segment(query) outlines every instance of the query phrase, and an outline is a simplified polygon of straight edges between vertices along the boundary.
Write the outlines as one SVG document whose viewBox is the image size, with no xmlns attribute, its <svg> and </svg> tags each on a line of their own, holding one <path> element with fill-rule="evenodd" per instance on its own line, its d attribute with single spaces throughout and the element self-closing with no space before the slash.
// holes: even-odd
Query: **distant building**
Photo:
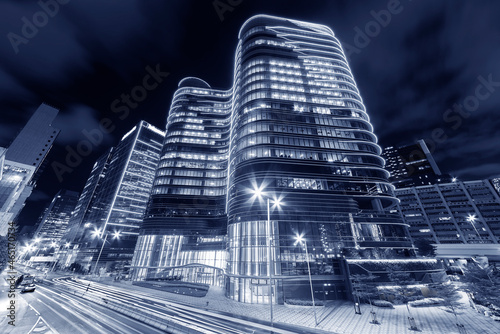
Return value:
<svg viewBox="0 0 500 334">
<path fill-rule="evenodd" d="M 46 211 L 35 234 L 35 238 L 40 238 L 42 243 L 59 243 L 67 228 L 71 216 L 75 208 L 79 194 L 76 192 L 63 189 L 56 194 Z"/>
<path fill-rule="evenodd" d="M 104 155 L 96 162 L 76 207 L 74 215 L 71 219 L 69 232 L 64 238 L 70 245 L 62 245 L 61 253 L 71 253 L 62 262 L 66 265 L 73 260 L 88 270 L 95 270 L 94 266 L 99 256 L 99 266 L 108 269 L 121 269 L 126 265 L 130 265 L 142 220 L 153 182 L 154 175 L 160 156 L 160 152 L 165 133 L 146 122 L 142 121 L 125 135 L 114 149 Z M 106 240 L 101 256 L 99 254 L 105 238 Z M 65 251 L 66 247 L 76 251 Z"/>
<path fill-rule="evenodd" d="M 52 146 L 54 141 L 60 130 L 54 128 L 50 125 L 59 111 L 43 103 L 35 112 L 26 125 L 17 136 L 6 151 L 1 148 L 0 157 L 0 235 L 6 235 L 8 224 L 16 218 L 24 206 L 26 200 L 30 195 L 34 187 L 36 179 L 41 171 L 42 164 Z"/>
<path fill-rule="evenodd" d="M 395 193 L 400 202 L 397 206 L 397 210 L 401 213 L 404 220 L 409 226 L 410 234 L 414 240 L 424 238 L 436 244 L 470 244 L 487 243 L 498 244 L 500 240 L 500 197 L 494 186 L 495 180 L 461 181 L 457 182 L 396 189 Z M 395 207 L 393 213 L 397 212 Z"/>
<path fill-rule="evenodd" d="M 386 161 L 385 169 L 390 172 L 390 180 L 395 187 L 398 188 L 427 185 L 438 183 L 442 183 L 451 182 L 451 177 L 447 174 L 442 174 L 427 146 L 423 140 L 418 140 L 415 144 L 398 147 L 388 147 L 384 149 L 382 156 Z"/>
</svg>

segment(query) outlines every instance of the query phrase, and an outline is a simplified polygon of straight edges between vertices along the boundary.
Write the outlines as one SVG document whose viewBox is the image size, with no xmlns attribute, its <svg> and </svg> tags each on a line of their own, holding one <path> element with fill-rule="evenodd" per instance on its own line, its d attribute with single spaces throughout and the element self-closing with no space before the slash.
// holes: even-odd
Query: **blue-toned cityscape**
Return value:
<svg viewBox="0 0 500 334">
<path fill-rule="evenodd" d="M 78 129 L 78 124 L 67 125 L 65 110 L 47 103 L 41 103 L 24 126 L 0 152 L 0 234 L 6 250 L 2 303 L 6 333 L 354 333 L 479 333 L 500 331 L 500 173 L 478 179 L 461 177 L 439 167 L 443 158 L 435 159 L 437 136 L 430 140 L 413 136 L 381 146 L 374 123 L 378 111 L 368 108 L 362 97 L 372 88 L 356 84 L 357 72 L 351 69 L 352 44 L 341 42 L 332 25 L 258 13 L 238 23 L 236 45 L 217 52 L 234 54 L 232 63 L 217 71 L 232 80 L 225 89 L 213 88 L 208 77 L 182 76 L 171 91 L 158 97 L 154 91 L 173 74 L 149 65 L 141 82 L 121 95 L 122 108 L 111 102 L 111 112 L 90 130 L 88 126 L 73 140 L 65 128 Z M 49 187 L 55 190 L 33 225 L 24 225 L 34 206 L 30 202 L 51 172 L 58 177 Z M 161 99 L 169 108 L 153 110 L 166 122 L 154 125 L 149 116 L 134 114 L 135 125 L 125 128 L 127 118 L 151 97 Z M 213 6 L 222 24 L 242 1 L 213 1 Z M 373 14 L 379 27 L 405 7 L 389 2 L 386 9 Z M 42 10 L 64 10 L 63 1 L 41 2 Z M 78 189 L 63 180 L 80 178 Z M 479 79 L 486 91 L 496 86 L 489 76 L 490 86 Z M 377 37 L 366 24 L 366 36 Z M 189 74 L 189 67 L 177 71 Z"/>
</svg>

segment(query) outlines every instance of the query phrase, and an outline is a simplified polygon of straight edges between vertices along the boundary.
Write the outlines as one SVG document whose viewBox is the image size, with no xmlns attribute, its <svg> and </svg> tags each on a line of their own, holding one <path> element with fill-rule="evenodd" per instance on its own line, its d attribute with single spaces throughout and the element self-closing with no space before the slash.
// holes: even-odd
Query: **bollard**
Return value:
<svg viewBox="0 0 500 334">
<path fill-rule="evenodd" d="M 370 312 L 372 319 L 371 323 L 374 324 L 379 324 L 379 323 L 376 317 L 376 313 L 373 311 Z"/>
<path fill-rule="evenodd" d="M 408 317 L 408 319 L 410 323 L 410 330 L 413 330 L 418 331 L 418 327 L 417 327 L 415 319 L 412 317 Z"/>
</svg>

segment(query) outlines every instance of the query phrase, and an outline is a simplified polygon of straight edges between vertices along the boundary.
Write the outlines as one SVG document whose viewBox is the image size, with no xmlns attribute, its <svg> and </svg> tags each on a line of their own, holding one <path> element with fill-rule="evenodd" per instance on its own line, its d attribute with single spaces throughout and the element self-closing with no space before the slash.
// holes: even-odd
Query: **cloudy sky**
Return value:
<svg viewBox="0 0 500 334">
<path fill-rule="evenodd" d="M 109 147 L 116 144 L 126 131 L 142 119 L 163 129 L 172 95 L 179 81 L 185 76 L 196 76 L 204 79 L 214 87 L 227 89 L 232 85 L 233 61 L 239 27 L 252 15 L 263 13 L 329 25 L 342 42 L 381 146 L 403 145 L 422 138 L 426 139 L 441 169 L 464 180 L 500 176 L 500 119 L 497 115 L 500 104 L 500 19 L 500 3 L 496 1 L 437 1 L 433 0 L 369 1 L 293 1 L 227 0 L 185 1 L 123 0 L 49 0 L 35 1 L 1 0 L 0 8 L 0 146 L 7 146 L 42 101 L 62 109 L 54 124 L 61 132 L 48 158 L 49 162 L 64 161 L 68 146 L 74 148 L 84 137 L 82 131 L 96 129 L 103 118 L 110 118 L 114 128 L 71 173 L 65 173 L 61 183 L 49 164 L 21 216 L 21 223 L 31 225 L 60 187 L 81 192 L 94 161 Z M 142 83 L 150 68 L 170 74 L 124 117 L 113 112 L 112 103 Z"/>
</svg>

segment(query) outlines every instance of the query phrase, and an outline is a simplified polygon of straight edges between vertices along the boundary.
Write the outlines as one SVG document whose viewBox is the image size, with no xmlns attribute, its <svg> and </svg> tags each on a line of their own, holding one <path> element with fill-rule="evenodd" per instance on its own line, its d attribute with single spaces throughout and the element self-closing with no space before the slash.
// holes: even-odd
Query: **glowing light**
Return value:
<svg viewBox="0 0 500 334">
<path fill-rule="evenodd" d="M 469 222 L 474 223 L 477 219 L 476 215 L 474 214 L 469 214 L 466 219 Z"/>
<path fill-rule="evenodd" d="M 95 237 L 99 237 L 101 233 L 100 229 L 94 229 L 93 233 L 92 231 L 92 236 Z"/>
<path fill-rule="evenodd" d="M 296 240 L 294 244 L 295 247 L 298 244 L 303 245 L 301 244 L 305 243 L 304 234 L 296 234 L 295 239 Z"/>
<path fill-rule="evenodd" d="M 119 239 L 120 235 L 120 232 L 119 231 L 115 231 L 113 234 L 113 238 L 115 239 Z"/>
<path fill-rule="evenodd" d="M 69 248 L 71 244 L 68 242 L 66 244 L 65 242 L 65 247 L 68 248 Z"/>
</svg>

